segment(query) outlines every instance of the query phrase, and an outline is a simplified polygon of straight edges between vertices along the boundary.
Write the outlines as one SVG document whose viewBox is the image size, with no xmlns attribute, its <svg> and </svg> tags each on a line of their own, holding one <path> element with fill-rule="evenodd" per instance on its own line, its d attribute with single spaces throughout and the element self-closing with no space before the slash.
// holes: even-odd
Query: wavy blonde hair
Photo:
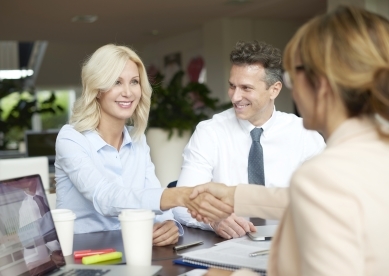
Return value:
<svg viewBox="0 0 389 276">
<path fill-rule="evenodd" d="M 389 21 L 381 16 L 357 7 L 345 6 L 340 6 L 332 12 L 314 18 L 301 27 L 286 46 L 284 54 L 284 67 L 290 74 L 292 81 L 295 76 L 295 67 L 301 64 L 296 64 L 296 55 L 300 58 L 303 65 L 305 74 L 312 87 L 316 87 L 320 77 L 325 77 L 329 82 L 334 93 L 338 95 L 346 108 L 349 117 L 355 117 L 365 115 L 377 115 L 389 125 Z M 389 133 L 382 132 L 382 125 L 377 124 L 377 129 L 383 137 L 389 138 Z"/>
<path fill-rule="evenodd" d="M 131 131 L 131 135 L 134 140 L 139 140 L 146 128 L 149 114 L 152 89 L 148 79 L 145 67 L 138 55 L 131 49 L 125 46 L 120 46 L 112 44 L 108 44 L 97 49 L 84 63 L 82 69 L 82 84 L 83 88 L 81 97 L 76 100 L 73 109 L 73 113 L 70 119 L 70 124 L 72 124 L 77 131 L 81 132 L 89 130 L 95 130 L 99 124 L 101 113 L 101 108 L 97 98 L 99 94 L 112 88 L 129 60 L 133 61 L 137 66 L 139 71 L 141 91 L 142 91 L 140 100 L 132 116 L 129 121 L 135 126 Z"/>
</svg>

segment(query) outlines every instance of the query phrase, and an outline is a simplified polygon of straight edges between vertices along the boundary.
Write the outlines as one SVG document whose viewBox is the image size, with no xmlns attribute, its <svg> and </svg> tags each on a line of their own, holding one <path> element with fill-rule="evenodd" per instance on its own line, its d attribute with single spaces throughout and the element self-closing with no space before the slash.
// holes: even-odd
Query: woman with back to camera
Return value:
<svg viewBox="0 0 389 276">
<path fill-rule="evenodd" d="M 285 84 L 291 88 L 293 96 L 306 128 L 319 131 L 326 138 L 327 147 L 322 153 L 303 164 L 293 175 L 284 202 L 284 209 L 278 229 L 272 240 L 267 275 L 307 276 L 326 275 L 389 275 L 389 269 L 389 146 L 389 21 L 381 16 L 359 8 L 341 6 L 327 14 L 315 17 L 299 29 L 288 44 L 284 52 Z M 242 216 L 260 216 L 272 219 L 279 210 L 271 202 L 259 201 L 257 196 L 263 198 L 280 190 L 252 185 L 239 185 L 235 187 L 228 187 L 221 184 L 212 183 L 196 187 L 193 196 L 206 190 L 234 207 L 235 213 Z M 228 275 L 232 272 L 211 270 L 205 275 Z M 240 270 L 232 275 L 253 275 L 252 271 Z"/>
<path fill-rule="evenodd" d="M 163 191 L 154 171 L 154 166 L 150 159 L 149 150 L 144 133 L 147 125 L 150 103 L 151 89 L 144 66 L 137 54 L 128 47 L 109 44 L 98 49 L 84 64 L 82 70 L 82 79 L 83 89 L 81 97 L 76 101 L 69 125 L 65 125 L 59 132 L 56 143 L 56 176 L 57 208 L 71 209 L 77 216 L 74 228 L 75 233 L 81 233 L 112 230 L 120 229 L 120 223 L 117 217 L 123 208 L 138 208 L 160 210 L 160 201 Z M 175 222 L 171 211 L 167 211 L 157 216 L 153 234 L 153 244 L 159 246 L 176 243 L 183 230 L 180 224 Z M 129 127 L 125 125 L 129 118 L 134 125 Z"/>
</svg>

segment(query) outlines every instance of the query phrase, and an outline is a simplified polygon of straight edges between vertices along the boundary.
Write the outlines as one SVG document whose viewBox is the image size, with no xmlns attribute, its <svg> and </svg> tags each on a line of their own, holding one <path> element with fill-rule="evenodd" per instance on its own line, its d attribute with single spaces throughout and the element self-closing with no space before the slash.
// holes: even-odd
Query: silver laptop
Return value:
<svg viewBox="0 0 389 276">
<path fill-rule="evenodd" d="M 39 175 L 32 175 L 28 176 L 10 179 L 0 181 L 0 275 L 4 276 L 51 275 L 87 275 L 104 275 L 108 276 L 127 275 L 155 275 L 161 270 L 162 266 L 136 267 L 132 267 L 125 265 L 87 265 L 70 264 L 66 265 L 59 242 L 57 234 L 43 187 L 41 179 Z"/>
</svg>

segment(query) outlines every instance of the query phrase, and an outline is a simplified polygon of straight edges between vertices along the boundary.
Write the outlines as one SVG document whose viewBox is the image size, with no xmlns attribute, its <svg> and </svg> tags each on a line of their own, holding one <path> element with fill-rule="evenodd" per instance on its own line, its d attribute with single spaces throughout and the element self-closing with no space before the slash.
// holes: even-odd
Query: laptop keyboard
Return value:
<svg viewBox="0 0 389 276">
<path fill-rule="evenodd" d="M 58 275 L 59 276 L 100 276 L 104 275 L 110 271 L 109 269 L 74 269 L 67 271 Z"/>
</svg>

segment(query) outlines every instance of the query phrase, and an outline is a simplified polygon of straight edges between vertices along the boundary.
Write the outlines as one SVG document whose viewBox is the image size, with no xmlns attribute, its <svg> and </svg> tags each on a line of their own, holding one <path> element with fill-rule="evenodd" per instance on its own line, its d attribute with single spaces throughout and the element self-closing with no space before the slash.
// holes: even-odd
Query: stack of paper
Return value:
<svg viewBox="0 0 389 276">
<path fill-rule="evenodd" d="M 252 241 L 245 237 L 245 238 L 229 240 L 218 244 L 212 248 L 197 250 L 181 254 L 183 257 L 183 261 L 194 264 L 209 267 L 215 267 L 233 270 L 241 268 L 246 268 L 261 272 L 266 271 L 268 255 L 262 255 L 254 257 L 250 257 L 249 254 L 260 250 L 265 250 L 270 248 L 270 241 L 258 242 Z"/>
</svg>

